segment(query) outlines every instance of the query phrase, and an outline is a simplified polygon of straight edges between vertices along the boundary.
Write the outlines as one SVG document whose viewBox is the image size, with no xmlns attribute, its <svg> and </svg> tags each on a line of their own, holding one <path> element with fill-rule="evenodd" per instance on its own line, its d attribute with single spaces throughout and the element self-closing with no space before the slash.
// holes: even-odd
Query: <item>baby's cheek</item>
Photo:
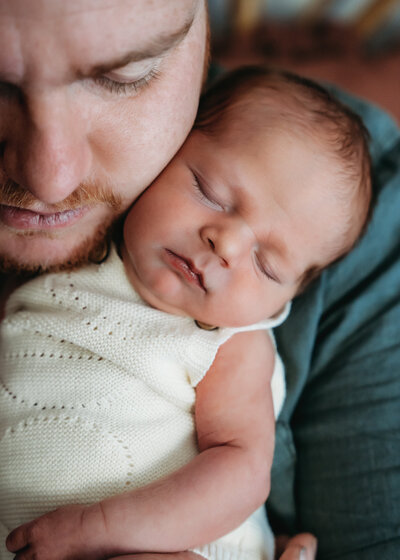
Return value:
<svg viewBox="0 0 400 560">
<path fill-rule="evenodd" d="M 182 289 L 182 282 L 178 276 L 173 272 L 165 268 L 160 268 L 154 272 L 152 285 L 152 289 L 154 294 L 161 298 L 174 298 L 178 296 Z"/>
<path fill-rule="evenodd" d="M 273 302 L 271 300 L 270 294 L 265 290 L 255 287 L 249 282 L 244 288 L 234 292 L 226 303 L 226 313 L 230 315 L 228 324 L 237 325 L 244 325 L 258 322 L 269 317 L 269 312 L 272 307 Z"/>
</svg>

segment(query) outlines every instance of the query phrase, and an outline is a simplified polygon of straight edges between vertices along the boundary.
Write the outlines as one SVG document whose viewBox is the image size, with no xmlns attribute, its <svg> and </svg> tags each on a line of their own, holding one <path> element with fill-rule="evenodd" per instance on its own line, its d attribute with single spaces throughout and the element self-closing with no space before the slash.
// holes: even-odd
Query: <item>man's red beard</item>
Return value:
<svg viewBox="0 0 400 560">
<path fill-rule="evenodd" d="M 33 274 L 42 272 L 72 269 L 88 262 L 100 262 L 104 257 L 117 219 L 121 214 L 122 204 L 121 197 L 113 193 L 111 188 L 100 187 L 93 182 L 87 181 L 81 185 L 63 201 L 51 205 L 51 211 L 58 212 L 80 208 L 89 205 L 102 204 L 108 206 L 111 210 L 110 215 L 92 232 L 85 237 L 71 252 L 64 261 L 44 266 L 43 263 L 21 263 L 18 258 L 3 254 L 0 246 L 0 272 L 8 274 Z M 35 209 L 38 201 L 30 192 L 25 190 L 12 180 L 8 179 L 0 185 L 0 204 L 26 209 Z M 60 232 L 34 231 L 16 231 L 14 235 L 26 238 L 55 237 Z"/>
</svg>

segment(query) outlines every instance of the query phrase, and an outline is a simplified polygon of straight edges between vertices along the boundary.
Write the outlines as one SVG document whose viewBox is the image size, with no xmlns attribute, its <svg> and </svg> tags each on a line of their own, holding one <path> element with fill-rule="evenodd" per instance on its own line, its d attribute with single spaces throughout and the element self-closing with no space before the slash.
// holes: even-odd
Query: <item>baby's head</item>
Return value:
<svg viewBox="0 0 400 560">
<path fill-rule="evenodd" d="M 344 255 L 352 248 L 364 229 L 368 218 L 371 198 L 370 161 L 367 145 L 367 133 L 359 118 L 339 103 L 318 85 L 291 74 L 257 67 L 248 67 L 231 72 L 211 88 L 202 99 L 194 129 L 177 155 L 132 207 L 125 221 L 123 256 L 128 275 L 140 295 L 151 305 L 168 312 L 190 316 L 204 323 L 221 326 L 236 326 L 250 324 L 275 315 L 324 268 Z"/>
</svg>

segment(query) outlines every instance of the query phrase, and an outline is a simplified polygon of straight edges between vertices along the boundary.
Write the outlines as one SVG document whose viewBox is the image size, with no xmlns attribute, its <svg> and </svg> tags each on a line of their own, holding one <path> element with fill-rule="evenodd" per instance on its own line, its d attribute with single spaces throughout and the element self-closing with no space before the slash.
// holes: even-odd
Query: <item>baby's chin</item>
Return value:
<svg viewBox="0 0 400 560">
<path fill-rule="evenodd" d="M 248 327 L 262 322 L 279 318 L 288 308 L 288 302 L 287 302 L 281 306 L 270 309 L 266 309 L 264 313 L 257 312 L 253 314 L 251 313 L 238 313 L 214 314 L 210 315 L 199 313 L 197 317 L 195 317 L 196 324 L 198 323 L 204 325 L 204 328 L 215 328 L 219 327 L 224 328 L 233 328 L 238 329 Z"/>
<path fill-rule="evenodd" d="M 218 328 L 240 328 L 255 324 L 268 318 L 268 317 L 258 313 L 250 314 L 246 312 L 242 313 L 238 313 L 228 307 L 233 307 L 226 304 L 227 312 L 217 312 L 208 302 L 208 306 L 202 304 L 198 302 L 192 304 L 187 301 L 183 303 L 173 299 L 165 297 L 165 294 L 154 294 L 154 292 L 147 291 L 138 294 L 150 305 L 161 311 L 180 316 L 191 318 L 198 326 L 207 330 L 212 330 Z M 207 307 L 211 308 L 209 309 L 207 313 Z"/>
</svg>

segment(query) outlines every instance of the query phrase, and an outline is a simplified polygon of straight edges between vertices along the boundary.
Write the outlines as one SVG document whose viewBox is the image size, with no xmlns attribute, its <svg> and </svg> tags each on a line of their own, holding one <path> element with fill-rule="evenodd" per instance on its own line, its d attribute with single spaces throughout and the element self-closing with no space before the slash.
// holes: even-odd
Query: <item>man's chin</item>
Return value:
<svg viewBox="0 0 400 560">
<path fill-rule="evenodd" d="M 101 262 L 107 254 L 109 243 L 113 234 L 117 229 L 110 218 L 109 223 L 101 224 L 94 233 L 86 235 L 83 239 L 76 240 L 60 237 L 41 236 L 36 234 L 11 237 L 9 245 L 1 239 L 0 256 L 0 273 L 24 276 L 29 276 L 40 273 L 74 269 L 89 262 Z"/>
</svg>

